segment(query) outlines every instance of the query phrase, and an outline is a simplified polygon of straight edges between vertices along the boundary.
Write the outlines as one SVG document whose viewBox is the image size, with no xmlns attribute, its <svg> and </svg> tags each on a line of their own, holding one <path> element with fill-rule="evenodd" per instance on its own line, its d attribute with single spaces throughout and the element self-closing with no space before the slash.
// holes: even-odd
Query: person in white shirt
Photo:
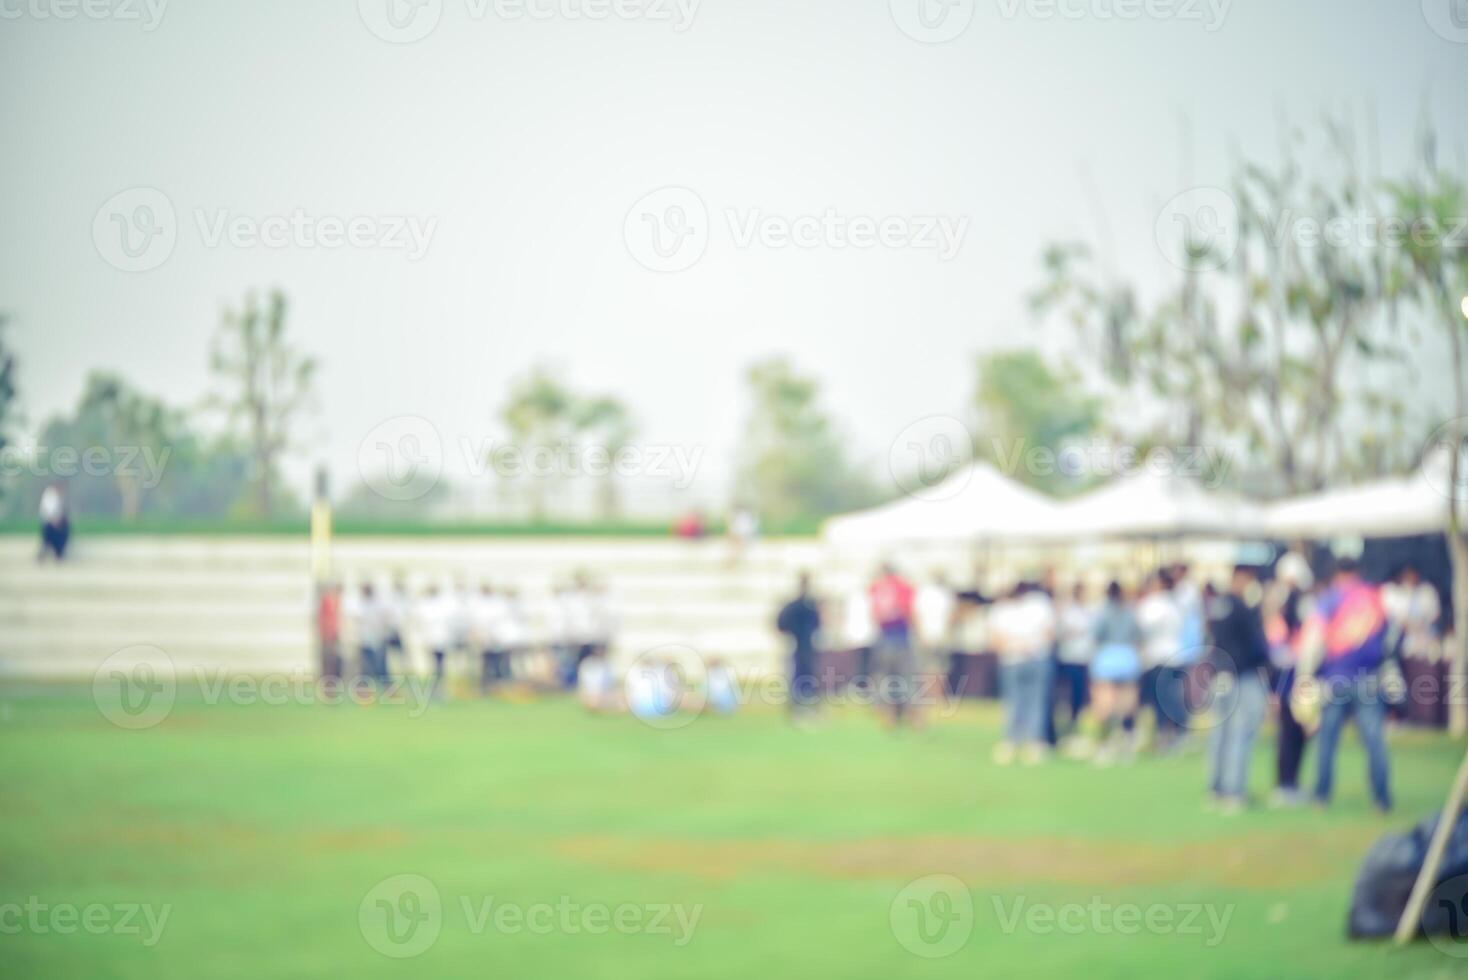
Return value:
<svg viewBox="0 0 1468 980">
<path fill-rule="evenodd" d="M 1409 564 L 1403 566 L 1391 584 L 1383 588 L 1382 596 L 1388 619 L 1400 630 L 1401 640 L 1400 649 L 1403 657 L 1436 659 L 1438 655 L 1438 625 L 1441 615 L 1441 604 L 1436 588 L 1422 579 L 1420 572 L 1415 566 Z"/>
<path fill-rule="evenodd" d="M 349 609 L 350 619 L 354 628 L 360 653 L 359 672 L 362 677 L 383 681 L 387 681 L 386 645 L 390 630 L 389 615 L 384 603 L 371 583 L 365 581 L 360 588 L 358 596 Z"/>
<path fill-rule="evenodd" d="M 872 612 L 870 600 L 864 588 L 858 587 L 847 596 L 843 611 L 842 633 L 847 650 L 855 654 L 855 677 L 851 680 L 860 687 L 870 685 L 873 651 L 876 640 L 877 627 Z"/>
<path fill-rule="evenodd" d="M 412 604 L 406 584 L 402 577 L 398 576 L 394 581 L 391 591 L 381 597 L 381 606 L 387 629 L 387 635 L 382 647 L 382 653 L 384 670 L 388 668 L 395 653 L 405 673 L 407 668 L 404 641 L 403 639 L 410 608 Z"/>
<path fill-rule="evenodd" d="M 1060 606 L 1057 616 L 1058 652 L 1057 681 L 1065 687 L 1070 715 L 1071 730 L 1077 729 L 1081 714 L 1089 700 L 1089 667 L 1096 650 L 1095 639 L 1097 608 L 1088 599 L 1084 583 L 1076 581 L 1068 599 Z"/>
<path fill-rule="evenodd" d="M 1177 659 L 1183 648 L 1184 614 L 1172 592 L 1173 582 L 1170 571 L 1160 570 L 1149 577 L 1144 595 L 1136 608 L 1136 621 L 1142 637 L 1141 652 L 1143 671 L 1140 688 L 1141 707 L 1154 715 L 1157 747 L 1162 750 L 1172 749 L 1185 728 L 1188 720 L 1183 700 L 1183 666 Z"/>
<path fill-rule="evenodd" d="M 585 588 L 586 606 L 589 628 L 589 642 L 596 651 L 603 655 L 608 654 L 615 638 L 618 625 L 618 617 L 605 583 L 599 582 Z"/>
<path fill-rule="evenodd" d="M 455 603 L 452 597 L 442 592 L 437 584 L 432 584 L 412 607 L 412 622 L 414 630 L 423 646 L 429 652 L 433 662 L 434 692 L 436 696 L 441 693 L 447 652 L 454 647 L 455 613 Z"/>
<path fill-rule="evenodd" d="M 936 571 L 929 582 L 919 587 L 914 600 L 915 625 L 920 650 L 930 665 L 941 665 L 945 671 L 953 651 L 953 635 L 955 622 L 956 594 L 943 571 Z"/>
<path fill-rule="evenodd" d="M 594 600 L 587 575 L 579 574 L 574 578 L 572 586 L 563 594 L 563 607 L 567 644 L 574 657 L 569 665 L 571 686 L 574 686 L 580 665 L 596 652 L 599 629 Z"/>
<path fill-rule="evenodd" d="M 728 531 L 730 546 L 730 565 L 737 565 L 742 561 L 756 540 L 759 530 L 759 518 L 751 508 L 742 506 L 735 509 L 729 518 Z"/>
<path fill-rule="evenodd" d="M 498 625 L 498 640 L 500 648 L 504 650 L 506 655 L 506 677 L 514 677 L 518 670 L 523 668 L 523 655 L 530 647 L 530 627 L 524 607 L 517 590 L 510 588 L 503 591 L 503 614 Z"/>
<path fill-rule="evenodd" d="M 1004 739 L 995 749 L 995 762 L 1007 765 L 1018 754 L 1023 761 L 1031 763 L 1042 761 L 1049 752 L 1045 737 L 1045 717 L 1052 665 L 1050 654 L 1056 635 L 1056 616 L 1052 602 L 1036 582 L 1021 582 L 1008 597 L 995 604 L 989 616 L 990 634 L 1000 660 L 1000 690 L 1005 709 Z"/>
<path fill-rule="evenodd" d="M 563 688 L 572 690 L 576 685 L 576 659 L 577 649 L 572 636 L 572 595 L 570 587 L 564 583 L 558 582 L 553 586 L 546 616 L 547 641 L 549 646 L 557 679 Z"/>
<path fill-rule="evenodd" d="M 469 604 L 468 617 L 469 648 L 479 653 L 481 666 L 480 685 L 481 694 L 504 678 L 503 662 L 506 656 L 501 641 L 502 623 L 507 614 L 507 605 L 502 595 L 497 592 L 486 582 Z"/>
<path fill-rule="evenodd" d="M 60 483 L 54 482 L 46 487 L 41 495 L 39 509 L 41 524 L 41 544 L 37 560 L 44 561 L 49 553 L 58 562 L 63 559 L 70 533 L 70 528 L 64 493 Z"/>
</svg>

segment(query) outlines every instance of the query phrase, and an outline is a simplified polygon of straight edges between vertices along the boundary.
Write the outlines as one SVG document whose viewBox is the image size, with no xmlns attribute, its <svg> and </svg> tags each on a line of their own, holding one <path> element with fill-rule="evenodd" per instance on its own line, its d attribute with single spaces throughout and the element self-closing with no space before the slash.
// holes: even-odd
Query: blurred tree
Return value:
<svg viewBox="0 0 1468 980">
<path fill-rule="evenodd" d="M 508 397 L 500 412 L 501 419 L 508 429 L 513 443 L 527 464 L 511 477 L 527 479 L 531 518 L 537 521 L 545 519 L 545 482 L 549 475 L 534 473 L 528 463 L 532 453 L 554 451 L 568 442 L 573 431 L 576 398 L 567 386 L 551 375 L 549 369 L 538 365 L 529 375 L 513 384 Z"/>
<path fill-rule="evenodd" d="M 1406 179 L 1388 184 L 1397 217 L 1411 229 L 1403 243 L 1395 272 L 1400 278 L 1404 295 L 1447 338 L 1451 359 L 1453 403 L 1452 417 L 1443 427 L 1436 445 L 1448 449 L 1450 530 L 1447 536 L 1454 571 L 1452 599 L 1457 646 L 1455 655 L 1460 671 L 1468 662 L 1468 529 L 1462 509 L 1463 488 L 1468 485 L 1464 444 L 1468 434 L 1468 380 L 1465 376 L 1464 346 L 1468 336 L 1468 240 L 1464 240 L 1462 228 L 1468 219 L 1468 184 L 1461 176 L 1447 172 L 1438 165 L 1435 135 L 1425 127 L 1419 142 L 1417 167 Z M 1468 726 L 1461 704 L 1453 710 L 1453 729 L 1461 734 Z"/>
<path fill-rule="evenodd" d="M 978 413 L 979 426 L 975 436 L 974 455 L 986 459 L 1011 476 L 1047 492 L 1058 493 L 1077 488 L 1076 479 L 1058 471 L 1034 472 L 1027 466 L 1011 466 L 1033 448 L 1042 448 L 1058 454 L 1068 443 L 1094 433 L 1099 420 L 1099 404 L 1096 398 L 1085 391 L 1082 380 L 1071 372 L 1055 373 L 1038 353 L 1031 351 L 1011 351 L 984 355 L 979 358 L 973 403 Z"/>
<path fill-rule="evenodd" d="M 1049 246 L 1043 256 L 1046 282 L 1031 298 L 1037 312 L 1060 314 L 1080 331 L 1091 368 L 1088 374 L 1108 396 L 1108 413 L 1136 427 L 1149 406 L 1160 407 L 1133 437 L 1239 451 L 1260 468 L 1279 475 L 1287 492 L 1320 488 L 1333 478 L 1363 476 L 1409 464 L 1397 448 L 1404 444 L 1406 412 L 1401 396 L 1401 374 L 1384 367 L 1407 368 L 1406 347 L 1390 311 L 1400 284 L 1370 231 L 1385 222 L 1379 193 L 1355 164 L 1358 154 L 1349 127 L 1329 121 L 1325 127 L 1327 151 L 1345 167 L 1341 175 L 1308 181 L 1297 159 L 1303 137 L 1288 133 L 1284 163 L 1276 170 L 1247 163 L 1239 168 L 1230 193 L 1239 214 L 1236 240 L 1189 221 L 1186 225 L 1181 275 L 1151 310 L 1144 307 L 1134 286 L 1096 273 L 1088 247 L 1070 244 Z M 1347 234 L 1307 234 L 1311 228 L 1346 228 Z"/>
<path fill-rule="evenodd" d="M 39 432 L 35 462 L 18 476 L 3 511 L 11 519 L 32 517 L 45 485 L 59 477 L 66 481 L 69 506 L 77 516 L 134 518 L 140 516 L 219 518 L 237 515 L 248 491 L 251 459 L 248 451 L 225 440 L 210 441 L 187 429 L 183 413 L 140 391 L 115 374 L 95 372 L 89 376 L 75 410 L 49 419 Z M 279 485 L 275 489 L 278 507 L 286 493 Z M 63 452 L 74 458 L 64 462 Z"/>
<path fill-rule="evenodd" d="M 272 489 L 277 485 L 279 459 L 291 446 L 292 426 L 313 401 L 313 384 L 318 365 L 315 359 L 299 352 L 287 342 L 285 327 L 287 301 L 279 290 L 271 292 L 263 308 L 251 292 L 238 313 L 227 309 L 211 350 L 210 366 L 222 389 L 209 398 L 210 405 L 223 411 L 232 429 L 239 432 L 251 455 L 255 493 L 255 509 L 259 516 L 269 516 L 272 509 Z"/>
<path fill-rule="evenodd" d="M 112 478 L 118 491 L 120 516 L 129 520 L 136 518 L 140 511 L 144 490 L 156 486 L 172 452 L 172 433 L 179 421 L 160 401 L 137 391 L 115 374 L 95 372 L 89 375 L 77 412 L 76 425 L 80 433 L 95 436 L 95 440 L 74 445 L 81 451 L 95 447 L 106 451 Z M 151 464 L 160 468 L 157 474 L 148 471 Z"/>
<path fill-rule="evenodd" d="M 16 359 L 7 342 L 6 333 L 10 317 L 6 314 L 0 312 L 0 453 L 6 449 L 12 425 L 15 421 L 17 393 L 16 382 Z M 0 483 L 0 493 L 4 492 L 4 486 Z"/>
<path fill-rule="evenodd" d="M 599 481 L 600 512 L 603 519 L 612 520 L 620 516 L 621 508 L 613 463 L 621 451 L 630 443 L 634 430 L 632 418 L 626 406 L 614 397 L 604 395 L 584 400 L 576 408 L 574 423 L 577 432 L 592 436 L 596 445 L 606 451 L 608 471 Z"/>
<path fill-rule="evenodd" d="M 738 496 L 751 502 L 764 519 L 778 526 L 876 503 L 881 496 L 872 483 L 855 470 L 846 458 L 842 442 L 818 403 L 819 385 L 815 379 L 799 374 L 786 358 L 774 357 L 752 365 L 746 376 L 754 406 L 745 432 L 738 479 Z"/>
<path fill-rule="evenodd" d="M 539 521 L 545 518 L 545 486 L 550 477 L 568 478 L 574 475 L 566 451 L 576 447 L 582 452 L 593 445 L 606 451 L 609 463 L 628 445 L 635 430 L 629 411 L 621 401 L 609 395 L 582 396 L 554 376 L 548 368 L 538 365 L 524 378 L 514 383 L 499 414 L 529 471 L 518 475 L 526 477 L 532 518 Z M 599 492 L 602 517 L 615 518 L 621 510 L 614 473 L 609 464 L 608 472 L 600 481 Z M 534 455 L 548 455 L 555 463 L 556 472 L 548 474 L 532 472 L 540 465 L 529 465 Z"/>
</svg>

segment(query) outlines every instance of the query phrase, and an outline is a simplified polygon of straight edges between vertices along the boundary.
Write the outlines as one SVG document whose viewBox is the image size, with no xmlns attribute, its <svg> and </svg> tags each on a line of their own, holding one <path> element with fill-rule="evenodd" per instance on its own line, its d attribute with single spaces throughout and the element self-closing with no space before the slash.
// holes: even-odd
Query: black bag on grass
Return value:
<svg viewBox="0 0 1468 980">
<path fill-rule="evenodd" d="M 1385 938 L 1394 934 L 1422 865 L 1439 817 L 1429 817 L 1406 834 L 1392 834 L 1379 839 L 1367 853 L 1354 886 L 1347 934 L 1352 938 Z M 1423 913 L 1420 934 L 1447 934 L 1457 940 L 1468 941 L 1468 812 L 1460 817 L 1449 840 L 1438 876 L 1438 888 L 1431 894 Z"/>
</svg>

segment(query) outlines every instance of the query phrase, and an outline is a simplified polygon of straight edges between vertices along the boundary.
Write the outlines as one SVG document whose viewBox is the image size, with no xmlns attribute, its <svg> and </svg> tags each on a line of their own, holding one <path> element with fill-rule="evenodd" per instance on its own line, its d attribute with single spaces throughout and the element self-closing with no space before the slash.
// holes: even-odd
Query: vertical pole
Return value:
<svg viewBox="0 0 1468 980">
<path fill-rule="evenodd" d="M 1423 864 L 1395 933 L 1395 941 L 1399 946 L 1411 941 L 1419 926 L 1428 897 L 1437 883 L 1437 877 L 1448 842 L 1457 823 L 1468 788 L 1468 754 L 1465 754 L 1446 804 L 1436 827 Z"/>
</svg>

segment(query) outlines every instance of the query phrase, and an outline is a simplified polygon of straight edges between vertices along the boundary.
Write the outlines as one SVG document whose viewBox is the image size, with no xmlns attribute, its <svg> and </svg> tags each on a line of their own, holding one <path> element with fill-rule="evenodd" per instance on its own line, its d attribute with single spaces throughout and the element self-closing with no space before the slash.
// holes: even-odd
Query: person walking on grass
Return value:
<svg viewBox="0 0 1468 980">
<path fill-rule="evenodd" d="M 1130 724 L 1135 715 L 1138 699 L 1138 681 L 1141 674 L 1140 644 L 1141 633 L 1120 582 L 1112 581 L 1107 588 L 1105 602 L 1097 615 L 1094 630 L 1095 654 L 1090 667 L 1091 694 L 1093 707 L 1089 738 L 1080 743 L 1081 752 L 1093 745 L 1097 764 L 1108 764 L 1120 756 L 1129 755 L 1132 750 Z"/>
<path fill-rule="evenodd" d="M 1017 756 L 1026 763 L 1039 763 L 1048 755 L 1045 720 L 1053 666 L 1051 654 L 1056 634 L 1055 612 L 1050 598 L 1036 582 L 1023 582 L 1016 586 L 1008 599 L 996 604 L 990 618 L 991 635 L 1000 660 L 999 679 L 1005 714 L 1004 739 L 995 749 L 994 760 L 1001 765 L 1007 765 Z"/>
<path fill-rule="evenodd" d="M 1314 802 L 1321 807 L 1328 805 L 1332 796 L 1335 756 L 1342 728 L 1352 718 L 1367 752 L 1369 781 L 1376 809 L 1385 814 L 1392 808 L 1384 727 L 1387 706 L 1378 675 L 1386 654 L 1387 619 L 1380 588 L 1361 579 L 1356 561 L 1341 559 L 1329 587 L 1318 601 L 1311 616 L 1309 658 L 1320 662 L 1315 677 L 1315 698 L 1321 706 Z M 1309 700 L 1310 685 L 1297 692 Z"/>
<path fill-rule="evenodd" d="M 1252 594 L 1257 591 L 1257 576 L 1251 567 L 1239 564 L 1232 573 L 1229 591 L 1213 600 L 1209 616 L 1212 709 L 1215 715 L 1209 751 L 1209 786 L 1212 799 L 1224 812 L 1237 813 L 1247 804 L 1248 776 L 1254 741 L 1267 709 L 1269 650 L 1259 609 Z"/>
</svg>

